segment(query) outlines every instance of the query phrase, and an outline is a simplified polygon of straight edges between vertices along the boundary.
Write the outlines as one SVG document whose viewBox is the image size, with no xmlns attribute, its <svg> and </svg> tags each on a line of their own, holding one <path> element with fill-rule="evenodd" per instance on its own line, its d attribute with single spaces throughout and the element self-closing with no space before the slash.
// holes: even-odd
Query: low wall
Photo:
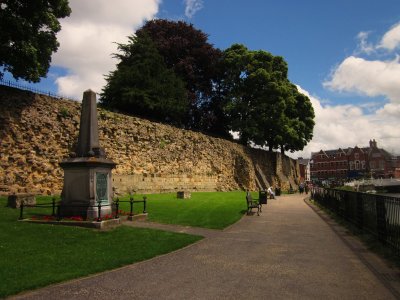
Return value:
<svg viewBox="0 0 400 300">
<path fill-rule="evenodd" d="M 211 176 L 191 175 L 185 174 L 173 176 L 174 175 L 161 175 L 153 174 L 149 175 L 139 174 L 133 174 L 131 175 L 113 175 L 113 186 L 118 194 L 123 194 L 129 192 L 134 192 L 139 191 L 142 193 L 150 193 L 154 192 L 158 193 L 184 191 L 214 191 L 218 190 L 218 176 Z"/>
</svg>

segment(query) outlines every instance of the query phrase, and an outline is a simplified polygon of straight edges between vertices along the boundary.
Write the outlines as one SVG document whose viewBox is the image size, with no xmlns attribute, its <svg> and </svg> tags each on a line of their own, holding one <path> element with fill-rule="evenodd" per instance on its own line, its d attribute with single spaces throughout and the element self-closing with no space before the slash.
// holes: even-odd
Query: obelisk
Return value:
<svg viewBox="0 0 400 300">
<path fill-rule="evenodd" d="M 60 164 L 64 171 L 64 183 L 61 198 L 60 212 L 62 216 L 81 216 L 86 219 L 94 219 L 98 217 L 98 208 L 100 203 L 101 209 L 101 216 L 111 214 L 112 210 L 112 170 L 117 165 L 111 160 L 107 159 L 104 149 L 100 147 L 99 140 L 96 95 L 92 90 L 86 90 L 83 95 L 78 142 L 75 151 L 70 158 L 63 160 Z"/>
</svg>

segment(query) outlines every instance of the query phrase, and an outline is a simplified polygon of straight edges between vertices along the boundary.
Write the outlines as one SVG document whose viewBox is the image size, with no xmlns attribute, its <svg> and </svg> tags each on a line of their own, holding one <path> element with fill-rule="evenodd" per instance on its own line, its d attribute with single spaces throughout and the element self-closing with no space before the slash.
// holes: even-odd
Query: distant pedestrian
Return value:
<svg viewBox="0 0 400 300">
<path fill-rule="evenodd" d="M 299 188 L 300 195 L 301 194 L 303 194 L 304 190 L 304 183 L 300 183 Z"/>
<path fill-rule="evenodd" d="M 271 187 L 270 186 L 267 190 L 267 192 L 270 196 L 270 199 L 275 199 L 275 195 Z"/>
<path fill-rule="evenodd" d="M 307 183 L 305 186 L 305 193 L 308 194 L 309 190 L 309 186 Z"/>
</svg>

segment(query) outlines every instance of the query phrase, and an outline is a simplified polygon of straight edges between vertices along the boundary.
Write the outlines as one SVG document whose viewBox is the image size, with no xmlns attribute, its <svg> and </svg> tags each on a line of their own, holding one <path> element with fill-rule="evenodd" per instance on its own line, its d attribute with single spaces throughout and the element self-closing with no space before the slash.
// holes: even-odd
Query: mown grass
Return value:
<svg viewBox="0 0 400 300">
<path fill-rule="evenodd" d="M 6 208 L 6 198 L 0 198 L 0 251 L 1 255 L 0 264 L 0 298 L 15 294 L 19 292 L 45 286 L 51 284 L 100 272 L 147 259 L 176 250 L 201 239 L 201 237 L 191 235 L 122 226 L 109 231 L 101 231 L 86 228 L 18 222 L 19 210 Z M 147 208 L 149 221 L 218 229 L 222 229 L 239 220 L 246 210 L 245 194 L 241 192 L 229 192 L 227 193 L 192 193 L 192 199 L 177 199 L 175 194 L 146 195 L 148 199 Z M 51 215 L 51 208 L 40 209 L 26 208 L 23 216 L 42 215 Z M 51 203 L 51 197 L 37 197 L 37 203 Z M 143 203 L 135 203 L 134 213 L 143 211 Z M 129 212 L 129 203 L 121 203 L 120 209 Z M 143 195 L 135 195 L 134 200 L 141 200 Z M 120 200 L 129 200 L 129 196 L 125 196 Z"/>
<path fill-rule="evenodd" d="M 164 194 L 146 195 L 147 199 L 147 211 L 149 212 L 148 219 L 150 221 L 163 223 L 215 229 L 223 229 L 239 220 L 246 211 L 245 192 L 198 192 L 192 194 L 190 199 L 177 199 L 176 194 Z M 142 203 L 134 203 L 134 213 L 140 213 L 143 209 Z M 120 209 L 129 212 L 130 207 L 129 203 L 121 203 Z M 134 200 L 142 200 L 144 195 L 134 195 Z M 129 200 L 129 196 L 118 198 L 122 201 Z M 257 198 L 256 193 L 253 197 Z"/>
<path fill-rule="evenodd" d="M 35 224 L 17 221 L 19 214 L 18 210 L 5 207 L 5 198 L 0 198 L 0 251 L 1 255 L 0 264 L 0 298 L 15 294 L 19 292 L 45 286 L 50 284 L 88 275 L 144 260 L 176 250 L 201 239 L 202 237 L 155 230 L 134 228 L 122 226 L 110 231 L 100 231 L 92 229 L 42 224 Z"/>
</svg>

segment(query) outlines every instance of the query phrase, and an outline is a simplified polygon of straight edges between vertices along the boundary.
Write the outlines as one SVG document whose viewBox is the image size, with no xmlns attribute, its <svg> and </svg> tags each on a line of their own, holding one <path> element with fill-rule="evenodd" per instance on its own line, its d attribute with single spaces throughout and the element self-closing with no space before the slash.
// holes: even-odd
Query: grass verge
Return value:
<svg viewBox="0 0 400 300">
<path fill-rule="evenodd" d="M 214 229 L 223 229 L 239 220 L 246 211 L 246 207 L 245 192 L 197 192 L 191 194 L 191 199 L 177 199 L 176 194 L 169 193 L 165 194 L 146 195 L 148 200 L 147 206 L 148 216 L 148 220 L 156 222 Z M 140 213 L 143 209 L 142 203 L 134 203 L 134 213 Z M 125 211 L 129 211 L 129 203 L 121 203 L 120 208 Z M 134 200 L 142 200 L 142 195 L 134 195 Z M 129 196 L 124 196 L 119 200 L 129 200 Z M 253 197 L 258 198 L 255 192 Z"/>
<path fill-rule="evenodd" d="M 18 222 L 19 210 L 6 208 L 6 198 L 0 198 L 0 249 L 1 253 L 0 266 L 0 299 L 19 292 L 45 286 L 51 284 L 100 272 L 147 259 L 176 250 L 201 239 L 201 237 L 197 236 L 155 230 L 134 228 L 122 226 L 110 231 L 100 231 L 92 229 L 42 224 L 35 224 Z"/>
<path fill-rule="evenodd" d="M 122 226 L 110 231 L 101 231 L 85 228 L 18 222 L 19 210 L 6 208 L 6 198 L 0 198 L 0 249 L 2 256 L 0 264 L 0 298 L 15 294 L 22 291 L 42 287 L 47 285 L 112 269 L 136 262 L 142 261 L 183 247 L 199 240 L 202 237 L 191 235 Z M 147 208 L 149 221 L 217 229 L 222 229 L 238 221 L 246 211 L 245 192 L 231 192 L 221 193 L 216 192 L 202 193 L 192 193 L 191 199 L 177 199 L 176 194 L 146 195 L 148 199 Z M 51 214 L 51 208 L 25 208 L 24 217 Z M 37 197 L 37 203 L 51 203 L 51 197 Z M 143 210 L 143 204 L 135 203 L 133 212 L 138 213 Z M 129 212 L 129 203 L 121 203 L 120 209 Z M 141 200 L 143 195 L 134 195 L 135 200 Z M 125 196 L 119 200 L 129 200 L 129 196 Z M 252 195 L 257 198 L 256 194 Z"/>
</svg>

